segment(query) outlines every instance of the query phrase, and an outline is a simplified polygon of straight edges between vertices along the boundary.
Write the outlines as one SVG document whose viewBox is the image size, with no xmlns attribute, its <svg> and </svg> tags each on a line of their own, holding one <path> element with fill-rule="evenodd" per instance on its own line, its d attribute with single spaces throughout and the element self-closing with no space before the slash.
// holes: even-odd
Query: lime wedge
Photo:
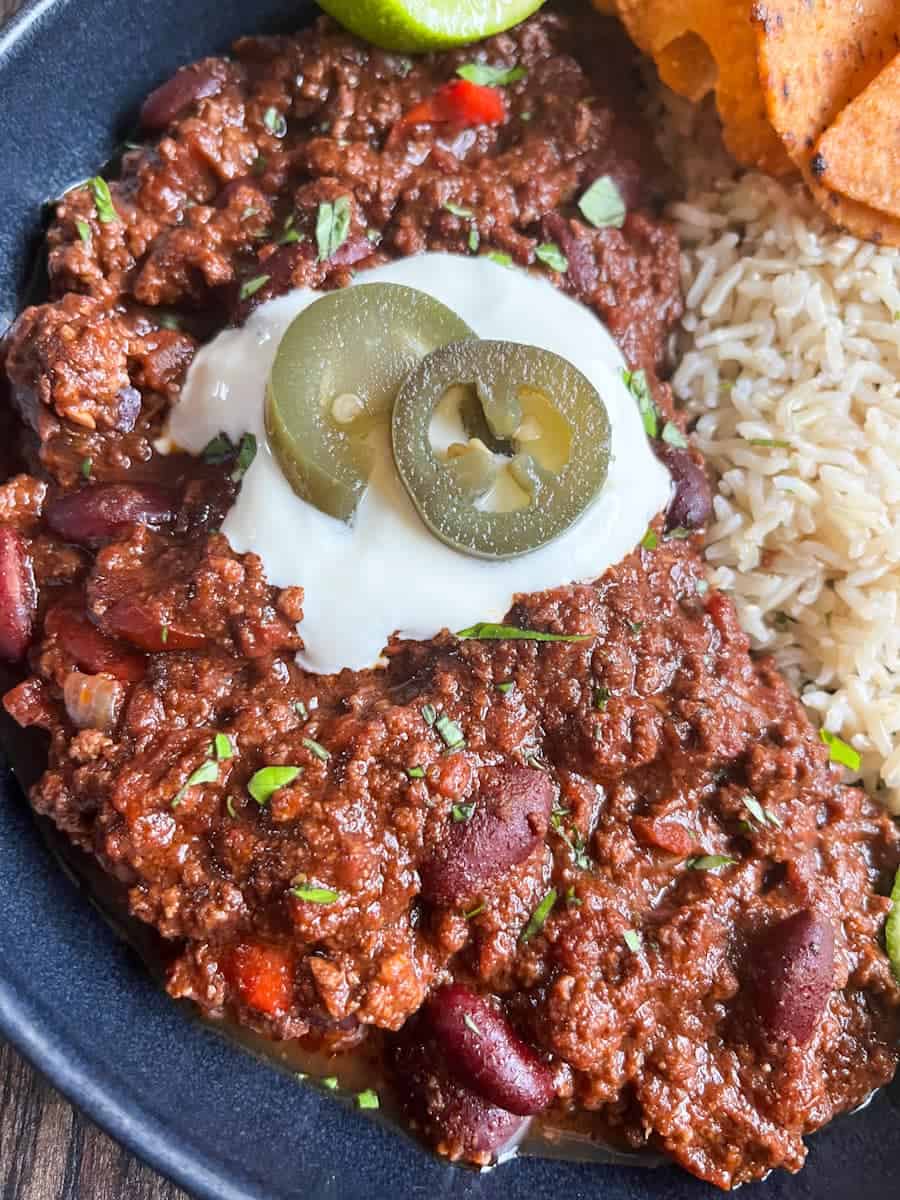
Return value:
<svg viewBox="0 0 900 1200">
<path fill-rule="evenodd" d="M 384 50 L 415 52 L 446 49 L 474 42 L 503 31 L 527 18 L 541 7 L 543 0 L 320 0 L 321 7 L 350 31 Z"/>
</svg>

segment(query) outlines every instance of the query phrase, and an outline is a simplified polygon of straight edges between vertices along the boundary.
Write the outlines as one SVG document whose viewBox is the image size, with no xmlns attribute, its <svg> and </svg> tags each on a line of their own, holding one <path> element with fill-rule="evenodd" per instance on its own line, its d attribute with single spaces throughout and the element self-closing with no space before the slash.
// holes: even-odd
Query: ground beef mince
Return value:
<svg viewBox="0 0 900 1200">
<path fill-rule="evenodd" d="M 318 678 L 298 668 L 303 594 L 270 587 L 255 556 L 235 554 L 217 530 L 240 484 L 240 462 L 227 450 L 210 464 L 153 448 L 198 343 L 291 286 L 338 287 L 364 267 L 423 250 L 505 254 L 529 268 L 542 241 L 556 241 L 570 264 L 555 282 L 600 314 L 673 417 L 661 373 L 668 332 L 680 313 L 677 242 L 653 212 L 658 185 L 630 109 L 635 86 L 613 28 L 596 15 L 552 8 L 476 50 L 415 59 L 375 51 L 324 21 L 297 37 L 239 41 L 230 60 L 209 59 L 181 71 L 143 106 L 147 144 L 126 154 L 119 180 L 77 188 L 60 200 L 49 236 L 50 297 L 21 315 L 2 347 L 11 401 L 20 418 L 8 480 L 0 489 L 0 654 L 28 665 L 4 705 L 18 721 L 50 732 L 49 764 L 30 799 L 119 883 L 132 910 L 172 947 L 168 989 L 204 1010 L 311 1049 L 357 1056 L 423 1135 L 445 1155 L 483 1164 L 532 1120 L 587 1129 L 622 1146 L 660 1150 L 722 1188 L 804 1162 L 803 1137 L 886 1082 L 896 1068 L 900 991 L 879 942 L 889 904 L 883 889 L 900 860 L 898 830 L 860 788 L 844 787 L 797 700 L 767 660 L 753 660 L 730 602 L 706 586 L 696 539 L 683 536 L 710 514 L 702 466 L 686 451 L 660 446 L 677 486 L 654 549 L 641 548 L 597 582 L 516 599 L 508 623 L 583 637 L 579 642 L 392 640 L 385 669 Z M 473 128 L 403 121 L 475 55 L 528 72 L 502 90 L 505 119 Z M 614 177 L 630 209 L 622 229 L 592 227 L 578 212 L 577 197 L 602 174 Z M 315 230 L 320 204 L 349 198 L 349 234 L 333 258 L 320 258 Z"/>
</svg>

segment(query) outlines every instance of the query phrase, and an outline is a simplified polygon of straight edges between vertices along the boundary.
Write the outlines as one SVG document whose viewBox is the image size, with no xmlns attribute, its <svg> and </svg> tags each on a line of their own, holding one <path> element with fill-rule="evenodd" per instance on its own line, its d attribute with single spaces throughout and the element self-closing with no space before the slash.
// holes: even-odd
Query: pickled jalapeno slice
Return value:
<svg viewBox="0 0 900 1200">
<path fill-rule="evenodd" d="M 343 521 L 350 521 L 366 489 L 375 456 L 370 437 L 377 426 L 388 426 L 397 390 L 412 367 L 437 347 L 474 336 L 468 326 L 451 310 L 427 294 L 400 284 L 364 284 L 327 294 L 306 308 L 288 328 L 279 346 L 267 385 L 266 426 L 271 448 L 295 493 L 324 512 Z"/>
<path fill-rule="evenodd" d="M 461 552 L 490 559 L 505 559 L 528 553 L 554 540 L 575 523 L 595 499 L 606 481 L 610 454 L 610 426 L 605 404 L 593 384 L 565 358 L 532 346 L 474 339 L 446 345 L 429 354 L 409 373 L 394 403 L 391 438 L 397 469 L 422 520 L 440 540 Z M 453 426 L 459 435 L 455 441 L 447 432 Z"/>
</svg>

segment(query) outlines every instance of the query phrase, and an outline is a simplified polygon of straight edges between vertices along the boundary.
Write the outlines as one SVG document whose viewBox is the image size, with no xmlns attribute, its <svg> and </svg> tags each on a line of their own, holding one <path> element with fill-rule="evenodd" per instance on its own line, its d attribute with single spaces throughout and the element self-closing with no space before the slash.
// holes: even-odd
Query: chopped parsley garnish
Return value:
<svg viewBox="0 0 900 1200">
<path fill-rule="evenodd" d="M 486 257 L 490 260 L 504 267 L 511 268 L 513 265 L 512 257 L 508 254 L 503 252 L 491 251 Z"/>
<path fill-rule="evenodd" d="M 220 761 L 231 759 L 234 755 L 234 746 L 229 736 L 222 733 L 217 733 L 214 738 L 213 747 L 216 758 Z"/>
<path fill-rule="evenodd" d="M 87 243 L 91 242 L 91 228 L 88 222 L 78 218 L 75 222 L 77 231 L 82 242 Z"/>
<path fill-rule="evenodd" d="M 80 473 L 82 478 L 86 480 L 91 477 L 93 464 L 92 459 L 88 457 L 83 459 L 80 466 Z"/>
<path fill-rule="evenodd" d="M 457 75 L 469 82 L 482 86 L 498 87 L 507 85 L 525 78 L 528 74 L 524 67 L 502 68 L 480 63 L 469 63 L 457 68 Z"/>
<path fill-rule="evenodd" d="M 639 953 L 642 948 L 642 938 L 639 932 L 629 929 L 623 934 L 623 939 L 628 949 L 634 953 Z"/>
<path fill-rule="evenodd" d="M 474 801 L 465 803 L 452 805 L 451 814 L 452 818 L 455 823 L 464 823 L 470 820 L 475 810 L 476 805 Z"/>
<path fill-rule="evenodd" d="M 364 1110 L 378 1110 L 380 1105 L 378 1093 L 372 1089 L 365 1089 L 357 1094 L 356 1099 L 356 1104 L 359 1109 Z"/>
<path fill-rule="evenodd" d="M 167 624 L 162 624 L 160 631 L 160 639 L 163 645 L 167 644 L 169 636 L 169 628 Z"/>
<path fill-rule="evenodd" d="M 242 435 L 237 451 L 237 456 L 234 469 L 231 474 L 232 482 L 239 482 L 252 464 L 256 456 L 257 450 L 257 441 L 255 435 L 249 432 Z"/>
<path fill-rule="evenodd" d="M 642 548 L 651 551 L 657 549 L 659 542 L 659 537 L 655 530 L 649 527 L 640 543 Z"/>
<path fill-rule="evenodd" d="M 684 527 L 679 526 L 670 530 L 664 535 L 666 540 L 685 540 L 689 538 L 693 535 L 693 531 Z"/>
<path fill-rule="evenodd" d="M 768 448 L 791 449 L 791 443 L 787 441 L 779 439 L 761 438 L 751 438 L 747 439 L 749 444 L 754 446 Z"/>
<path fill-rule="evenodd" d="M 101 223 L 110 223 L 118 221 L 119 217 L 114 205 L 108 183 L 101 176 L 95 176 L 88 181 L 88 186 L 92 194 L 97 215 Z"/>
<path fill-rule="evenodd" d="M 473 211 L 453 202 L 448 201 L 443 206 L 446 211 L 455 216 L 461 219 L 471 219 L 474 215 Z"/>
<path fill-rule="evenodd" d="M 316 237 L 319 260 L 324 261 L 331 259 L 349 235 L 351 216 L 351 204 L 349 196 L 342 196 L 332 202 L 324 202 L 319 205 L 316 226 Z"/>
<path fill-rule="evenodd" d="M 653 400 L 644 370 L 630 371 L 623 369 L 622 378 L 637 403 L 647 437 L 657 437 L 659 430 L 659 415 L 655 404 Z"/>
<path fill-rule="evenodd" d="M 536 258 L 556 273 L 565 273 L 568 269 L 568 260 L 558 246 L 554 243 L 545 243 L 538 246 L 535 251 Z"/>
<path fill-rule="evenodd" d="M 571 833 L 567 833 L 561 826 L 556 826 L 557 831 L 570 850 L 575 867 L 580 870 L 589 870 L 591 866 L 591 861 L 586 852 L 586 841 L 577 829 L 573 829 Z"/>
<path fill-rule="evenodd" d="M 279 239 L 279 245 L 289 245 L 299 243 L 302 239 L 302 235 L 295 229 L 289 229 Z"/>
<path fill-rule="evenodd" d="M 269 107 L 264 114 L 263 121 L 266 128 L 274 137 L 283 138 L 287 132 L 287 122 L 285 117 L 274 107 Z"/>
<path fill-rule="evenodd" d="M 416 780 L 424 778 L 426 773 L 424 768 L 421 766 L 414 766 L 406 770 L 407 776 L 411 779 Z"/>
<path fill-rule="evenodd" d="M 630 630 L 633 635 L 636 636 L 640 635 L 643 628 L 643 622 L 629 621 L 627 623 Z"/>
<path fill-rule="evenodd" d="M 496 689 L 500 694 L 505 695 L 510 693 L 515 688 L 515 682 L 511 680 L 496 684 Z"/>
<path fill-rule="evenodd" d="M 533 114 L 529 111 L 525 111 L 520 114 L 519 118 L 521 121 L 526 123 L 531 121 Z"/>
<path fill-rule="evenodd" d="M 221 432 L 211 439 L 203 450 L 201 456 L 208 465 L 219 465 L 232 459 L 235 455 L 235 447 L 227 433 Z"/>
<path fill-rule="evenodd" d="M 611 693 L 605 686 L 597 686 L 593 692 L 593 706 L 595 710 L 602 712 L 606 710 Z"/>
<path fill-rule="evenodd" d="M 597 179 L 582 196 L 578 203 L 579 208 L 586 220 L 597 228 L 604 228 L 608 227 L 621 228 L 625 221 L 627 210 L 623 197 L 617 185 L 610 175 L 604 175 Z"/>
<path fill-rule="evenodd" d="M 681 431 L 673 422 L 666 422 L 662 430 L 661 439 L 671 446 L 682 449 L 687 448 L 688 443 Z"/>
<path fill-rule="evenodd" d="M 425 704 L 422 709 L 422 717 L 428 727 L 433 726 L 437 718 L 437 713 L 434 707 L 430 704 Z"/>
<path fill-rule="evenodd" d="M 181 803 L 188 788 L 202 784 L 218 781 L 218 766 L 216 762 L 208 759 L 192 772 L 172 802 L 172 807 L 176 807 Z"/>
<path fill-rule="evenodd" d="M 462 913 L 463 918 L 468 921 L 481 914 L 485 909 L 485 902 L 482 901 L 481 903 L 471 910 Z"/>
<path fill-rule="evenodd" d="M 248 791 L 252 798 L 262 807 L 268 803 L 272 795 L 282 787 L 292 782 L 300 775 L 302 768 L 297 766 L 272 766 L 258 770 L 251 778 L 248 784 Z"/>
<path fill-rule="evenodd" d="M 294 700 L 291 705 L 296 715 L 300 717 L 304 721 L 308 719 L 309 715 L 307 707 L 302 700 Z"/>
<path fill-rule="evenodd" d="M 480 234 L 477 228 L 473 225 L 469 232 L 468 241 L 468 248 L 473 254 L 477 252 L 480 246 Z"/>
<path fill-rule="evenodd" d="M 305 902 L 323 905 L 330 905 L 340 899 L 340 893 L 327 888 L 317 887 L 297 886 L 290 889 L 290 894 Z"/>
<path fill-rule="evenodd" d="M 886 925 L 885 933 L 887 953 L 896 979 L 900 983 L 900 869 L 897 870 L 891 894 L 891 908 Z"/>
<path fill-rule="evenodd" d="M 738 861 L 726 855 L 716 854 L 704 855 L 688 859 L 686 864 L 689 869 L 704 871 L 713 871 L 726 866 L 735 865 Z"/>
<path fill-rule="evenodd" d="M 776 815 L 769 810 L 763 807 L 755 797 L 748 793 L 743 797 L 743 803 L 753 819 L 761 826 L 770 826 L 777 829 L 782 829 L 782 822 Z"/>
<path fill-rule="evenodd" d="M 334 1076 L 330 1076 L 322 1079 L 321 1082 L 323 1087 L 333 1091 L 338 1089 L 339 1083 L 338 1078 Z"/>
<path fill-rule="evenodd" d="M 860 755 L 854 748 L 837 736 L 822 728 L 820 732 L 820 739 L 829 749 L 830 758 L 831 762 L 842 765 L 855 772 L 860 769 L 861 761 Z"/>
<path fill-rule="evenodd" d="M 580 907 L 583 903 L 581 899 L 576 895 L 574 885 L 570 885 L 567 889 L 565 897 L 565 903 L 571 907 Z"/>
<path fill-rule="evenodd" d="M 532 914 L 521 934 L 520 939 L 523 943 L 528 941 L 542 930 L 557 900 L 557 893 L 555 889 L 551 889 L 543 898 Z"/>
<path fill-rule="evenodd" d="M 481 622 L 456 633 L 456 637 L 462 640 L 528 640 L 540 642 L 583 642 L 592 640 L 590 635 L 571 635 L 557 634 L 489 623 Z"/>
<path fill-rule="evenodd" d="M 317 741 L 307 737 L 303 737 L 302 742 L 303 746 L 318 759 L 324 762 L 330 759 L 331 753 L 322 745 Z"/>
<path fill-rule="evenodd" d="M 465 745 L 465 737 L 460 726 L 446 715 L 442 715 L 435 721 L 434 726 L 448 750 L 460 748 Z"/>
<path fill-rule="evenodd" d="M 475 1036 L 480 1038 L 482 1035 L 481 1031 L 473 1019 L 467 1012 L 462 1019 L 465 1025 Z"/>
<path fill-rule="evenodd" d="M 263 274 L 245 281 L 241 287 L 240 292 L 240 300 L 244 301 L 250 298 L 262 289 L 269 282 L 271 277 L 267 274 Z"/>
</svg>

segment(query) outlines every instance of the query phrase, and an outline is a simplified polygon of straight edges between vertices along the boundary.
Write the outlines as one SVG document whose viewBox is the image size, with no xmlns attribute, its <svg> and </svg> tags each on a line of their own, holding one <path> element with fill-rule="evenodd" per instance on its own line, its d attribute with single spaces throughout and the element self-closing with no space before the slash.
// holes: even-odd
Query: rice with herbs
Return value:
<svg viewBox="0 0 900 1200">
<path fill-rule="evenodd" d="M 830 228 L 799 187 L 787 187 L 761 175 L 751 174 L 696 194 L 670 210 L 680 232 L 686 310 L 674 393 L 696 420 L 695 440 L 719 480 L 707 550 L 712 582 L 733 596 L 755 649 L 771 651 L 820 724 L 860 752 L 862 780 L 897 813 L 900 808 L 900 251 L 873 246 Z"/>
</svg>

